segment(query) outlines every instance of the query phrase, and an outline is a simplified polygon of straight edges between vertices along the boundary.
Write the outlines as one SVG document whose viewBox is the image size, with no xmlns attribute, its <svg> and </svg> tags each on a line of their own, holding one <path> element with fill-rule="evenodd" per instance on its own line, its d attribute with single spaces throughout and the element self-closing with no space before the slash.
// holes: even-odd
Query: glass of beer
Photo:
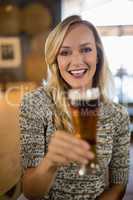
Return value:
<svg viewBox="0 0 133 200">
<path fill-rule="evenodd" d="M 79 171 L 79 175 L 83 175 L 87 172 L 90 172 L 95 173 L 97 168 L 99 168 L 96 151 L 96 134 L 98 117 L 99 109 L 100 97 L 100 93 L 98 88 L 90 88 L 92 89 L 83 90 L 83 91 L 76 89 L 70 89 L 68 92 L 68 96 L 70 107 L 71 114 L 72 118 L 72 121 L 74 129 L 74 133 L 77 138 L 80 138 L 86 141 L 91 145 L 91 149 L 94 154 L 95 154 L 95 158 L 86 165 L 82 166 L 81 167 Z"/>
</svg>

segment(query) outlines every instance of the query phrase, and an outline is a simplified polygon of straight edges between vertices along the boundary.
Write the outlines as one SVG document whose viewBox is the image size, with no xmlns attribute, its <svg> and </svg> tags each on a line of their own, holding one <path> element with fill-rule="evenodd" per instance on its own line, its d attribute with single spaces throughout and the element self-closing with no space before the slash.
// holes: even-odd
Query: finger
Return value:
<svg viewBox="0 0 133 200">
<path fill-rule="evenodd" d="M 75 161 L 80 163 L 85 164 L 88 162 L 88 157 L 90 160 L 90 153 L 87 151 L 85 151 L 81 148 L 74 147 L 71 145 L 66 143 L 60 144 L 62 143 L 57 143 L 57 144 L 52 146 L 51 144 L 51 147 L 49 149 L 51 153 L 55 155 L 59 155 L 63 158 L 67 158 L 65 159 L 69 161 L 67 162 L 70 162 Z M 89 157 L 88 155 L 89 153 Z M 57 145 L 58 144 L 60 145 Z"/>
<path fill-rule="evenodd" d="M 60 155 L 63 157 L 67 157 L 68 160 L 72 161 L 76 161 L 81 163 L 85 163 L 94 158 L 94 154 L 91 152 L 87 150 L 91 148 L 90 147 L 87 143 L 81 140 L 76 138 L 72 135 L 63 131 L 59 131 L 54 134 L 54 137 L 52 137 L 51 144 L 49 146 L 49 150 L 53 153 Z"/>
<path fill-rule="evenodd" d="M 77 138 L 73 135 L 69 133 L 67 133 L 63 131 L 59 131 L 55 133 L 55 137 L 53 138 L 57 138 L 63 141 L 65 141 L 71 143 L 73 145 L 82 145 L 82 147 L 88 150 L 90 149 L 90 145 L 85 141 L 81 139 Z"/>
<path fill-rule="evenodd" d="M 88 159 L 86 159 L 77 155 L 73 153 L 72 152 L 70 156 L 70 154 L 65 155 L 61 152 L 60 152 L 58 153 L 57 153 L 53 155 L 54 161 L 59 163 L 62 164 L 69 164 L 71 162 L 76 162 L 82 164 L 87 164 L 88 163 Z"/>
<path fill-rule="evenodd" d="M 69 160 L 65 157 L 61 157 L 63 156 L 59 154 L 51 154 L 51 152 L 48 156 L 50 160 L 51 160 L 54 165 L 58 166 L 65 165 L 69 164 Z"/>
<path fill-rule="evenodd" d="M 77 156 L 86 158 L 87 159 L 92 159 L 93 157 L 93 156 L 92 152 L 89 151 L 83 148 L 82 147 L 79 143 L 79 145 L 74 145 L 71 143 L 65 141 L 63 142 L 57 139 L 55 139 L 54 142 L 51 142 L 51 146 L 49 148 L 50 150 L 59 154 L 61 152 L 62 155 L 69 157 L 69 155 L 71 156 L 72 151 L 75 154 L 77 154 Z"/>
<path fill-rule="evenodd" d="M 94 154 L 90 151 L 89 152 L 90 146 L 89 149 L 87 148 L 86 147 L 86 143 L 88 148 L 88 145 L 86 142 L 85 142 L 79 139 L 74 139 L 76 138 L 73 136 L 71 136 L 67 134 L 67 135 L 66 137 L 66 133 L 64 137 L 60 137 L 60 134 L 64 135 L 64 131 L 63 133 L 60 132 L 58 136 L 57 134 L 54 138 L 53 136 L 53 140 L 51 140 L 51 147 L 54 146 L 52 147 L 56 146 L 56 150 L 55 148 L 54 151 L 58 151 L 58 153 L 63 150 L 64 152 L 64 154 L 68 154 L 69 152 L 76 151 L 74 152 L 80 155 L 78 156 L 82 156 L 89 159 L 93 159 L 94 158 Z M 62 148 L 60 149 L 58 150 L 58 148 Z M 76 142 L 74 141 L 76 140 Z"/>
</svg>

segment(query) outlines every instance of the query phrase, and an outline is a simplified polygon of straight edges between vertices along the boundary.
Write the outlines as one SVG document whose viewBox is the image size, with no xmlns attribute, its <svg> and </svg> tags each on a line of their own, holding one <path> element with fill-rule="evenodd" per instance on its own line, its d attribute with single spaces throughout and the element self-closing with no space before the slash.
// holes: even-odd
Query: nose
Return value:
<svg viewBox="0 0 133 200">
<path fill-rule="evenodd" d="M 72 54 L 71 59 L 71 65 L 76 66 L 82 65 L 83 63 L 83 57 L 80 53 L 76 52 Z"/>
</svg>

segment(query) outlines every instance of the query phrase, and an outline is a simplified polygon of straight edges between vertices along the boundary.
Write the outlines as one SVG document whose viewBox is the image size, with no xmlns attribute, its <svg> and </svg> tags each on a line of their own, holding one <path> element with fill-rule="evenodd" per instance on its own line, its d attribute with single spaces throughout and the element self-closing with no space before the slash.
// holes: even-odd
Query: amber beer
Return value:
<svg viewBox="0 0 133 200">
<path fill-rule="evenodd" d="M 91 148 L 95 155 L 96 155 L 96 135 L 97 123 L 98 119 L 99 107 L 99 92 L 98 88 L 93 88 L 86 91 L 80 92 L 81 91 L 71 90 L 69 93 L 70 110 L 71 112 L 72 120 L 74 128 L 74 132 L 76 136 L 77 137 L 82 139 L 88 142 L 91 146 Z M 90 167 L 95 167 L 96 162 L 97 164 L 96 156 L 95 157 L 95 158 L 89 166 Z"/>
</svg>

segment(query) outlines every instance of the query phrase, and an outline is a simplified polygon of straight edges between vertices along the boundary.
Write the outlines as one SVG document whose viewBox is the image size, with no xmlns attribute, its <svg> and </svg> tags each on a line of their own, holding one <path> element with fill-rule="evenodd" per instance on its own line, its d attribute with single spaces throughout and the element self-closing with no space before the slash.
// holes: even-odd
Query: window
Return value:
<svg viewBox="0 0 133 200">
<path fill-rule="evenodd" d="M 72 14 L 77 14 L 81 15 L 85 19 L 91 21 L 94 25 L 99 26 L 105 26 L 112 25 L 110 26 L 129 25 L 133 25 L 133 1 L 123 0 L 89 0 L 91 1 L 86 0 L 82 1 L 83 0 L 62 0 L 62 19 Z M 102 39 L 107 57 L 109 62 L 109 66 L 115 78 L 117 92 L 117 96 L 120 102 L 123 103 L 133 102 L 133 94 L 131 91 L 131 87 L 133 84 L 133 61 L 132 57 L 133 47 L 133 36 L 123 35 L 119 36 L 118 35 L 114 36 L 102 36 Z M 125 11 L 129 15 L 124 15 Z"/>
</svg>

